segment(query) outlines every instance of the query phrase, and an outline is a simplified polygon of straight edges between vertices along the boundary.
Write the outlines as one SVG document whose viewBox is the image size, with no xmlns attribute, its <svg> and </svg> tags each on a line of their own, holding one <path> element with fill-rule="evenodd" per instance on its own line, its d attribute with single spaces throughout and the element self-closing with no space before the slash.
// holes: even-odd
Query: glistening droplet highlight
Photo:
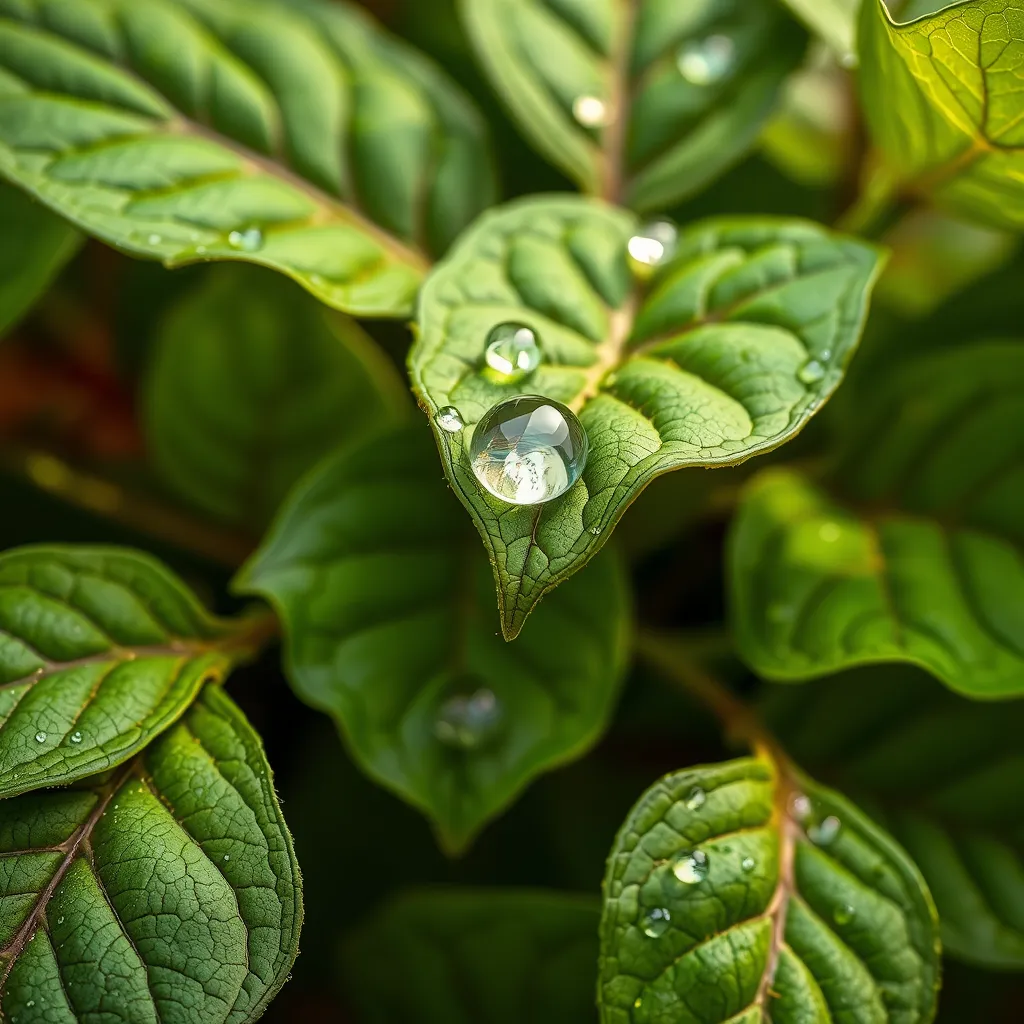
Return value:
<svg viewBox="0 0 1024 1024">
<path fill-rule="evenodd" d="M 731 37 L 721 34 L 715 34 L 702 39 L 688 42 L 678 51 L 677 64 L 680 74 L 691 84 L 699 86 L 708 86 L 723 80 L 732 70 L 735 54 L 735 43 Z"/>
<path fill-rule="evenodd" d="M 650 938 L 658 938 L 665 934 L 670 926 L 671 918 L 670 911 L 666 908 L 657 907 L 646 911 L 643 917 L 643 930 L 645 935 Z"/>
<path fill-rule="evenodd" d="M 464 429 L 465 423 L 459 410 L 453 406 L 446 406 L 439 409 L 435 417 L 435 421 L 441 429 L 449 433 L 458 433 Z"/>
<path fill-rule="evenodd" d="M 699 810 L 703 806 L 706 801 L 706 795 L 704 790 L 700 786 L 695 786 L 687 796 L 684 802 L 687 809 L 693 811 Z"/>
<path fill-rule="evenodd" d="M 580 95 L 574 100 L 572 109 L 574 117 L 578 123 L 586 127 L 603 127 L 610 123 L 610 115 L 608 105 L 599 97 L 592 95 Z"/>
<path fill-rule="evenodd" d="M 627 244 L 627 250 L 635 272 L 642 275 L 670 260 L 675 253 L 678 246 L 678 230 L 672 222 L 665 220 L 658 220 L 643 225 L 636 235 L 631 236 Z"/>
<path fill-rule="evenodd" d="M 590 448 L 586 432 L 573 412 L 559 403 L 540 396 L 521 396 L 500 403 L 490 409 L 476 425 L 470 447 L 471 466 L 477 479 L 486 490 L 497 498 L 514 505 L 534 505 L 553 500 L 566 492 L 581 478 Z"/>
<path fill-rule="evenodd" d="M 693 850 L 679 853 L 672 862 L 671 869 L 673 874 L 677 880 L 685 884 L 698 884 L 707 878 L 709 870 L 709 860 L 707 854 L 699 850 Z"/>
<path fill-rule="evenodd" d="M 491 373 L 502 381 L 512 381 L 520 379 L 537 369 L 540 364 L 542 356 L 541 349 L 535 332 L 529 327 L 520 323 L 508 322 L 497 325 L 488 333 L 485 355 L 485 362 Z"/>
<path fill-rule="evenodd" d="M 797 373 L 798 379 L 805 384 L 813 384 L 819 382 L 824 378 L 826 371 L 824 366 L 816 359 L 810 359 L 801 366 Z"/>
<path fill-rule="evenodd" d="M 254 252 L 262 248 L 264 241 L 263 233 L 259 228 L 251 227 L 241 231 L 235 230 L 230 232 L 228 236 L 228 242 L 231 247 L 247 252 Z"/>
<path fill-rule="evenodd" d="M 820 822 L 807 828 L 807 837 L 817 846 L 827 846 L 834 842 L 841 830 L 841 822 L 839 818 L 833 815 L 829 815 Z"/>
<path fill-rule="evenodd" d="M 490 689 L 482 687 L 472 692 L 458 693 L 445 699 L 438 709 L 434 724 L 434 733 L 438 740 L 447 746 L 465 750 L 470 750 L 478 748 L 494 737 L 502 721 L 504 712 L 500 701 Z"/>
</svg>

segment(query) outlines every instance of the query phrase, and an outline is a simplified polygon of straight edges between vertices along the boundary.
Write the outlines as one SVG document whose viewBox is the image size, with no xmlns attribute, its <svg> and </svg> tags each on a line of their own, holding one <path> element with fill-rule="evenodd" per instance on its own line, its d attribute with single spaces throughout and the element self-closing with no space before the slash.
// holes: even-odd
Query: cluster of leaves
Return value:
<svg viewBox="0 0 1024 1024">
<path fill-rule="evenodd" d="M 927 1024 L 936 1014 L 941 951 L 990 968 L 1024 970 L 1024 846 L 1019 703 L 990 703 L 1024 697 L 1024 351 L 1019 340 L 954 338 L 933 350 L 870 351 L 851 369 L 889 241 L 897 252 L 886 286 L 897 301 L 913 282 L 935 291 L 904 303 L 924 309 L 1002 260 L 1023 224 L 1024 17 L 1006 0 L 886 4 L 881 0 L 463 0 L 460 11 L 474 52 L 526 138 L 585 193 L 522 197 L 502 206 L 486 122 L 437 67 L 349 6 L 329 0 L 0 0 L 0 176 L 0 210 L 11 242 L 0 256 L 0 329 L 7 329 L 42 295 L 85 234 L 168 267 L 219 261 L 161 322 L 140 394 L 143 426 L 162 487 L 256 549 L 234 577 L 235 592 L 267 603 L 228 620 L 210 617 L 182 582 L 146 555 L 115 548 L 31 547 L 0 556 L 0 1016 L 23 1022 L 255 1021 L 281 986 L 296 955 L 302 908 L 298 870 L 259 740 L 220 684 L 280 630 L 287 678 L 300 699 L 333 717 L 352 757 L 367 774 L 428 816 L 445 851 L 458 854 L 541 773 L 586 753 L 606 731 L 634 651 L 709 706 L 751 756 L 671 773 L 642 795 L 612 845 L 601 901 L 537 892 L 422 892 L 396 900 L 348 944 L 344 958 L 367 1021 L 460 1020 L 588 1019 L 594 987 L 561 983 L 590 962 L 604 1024 L 707 1024 L 851 1020 Z M 813 685 L 772 688 L 748 706 L 712 677 L 692 641 L 634 627 L 630 576 L 613 534 L 631 504 L 654 480 L 677 469 L 708 505 L 710 468 L 735 466 L 793 441 L 849 375 L 811 456 L 748 474 L 729 533 L 726 570 L 734 654 L 761 679 Z M 562 402 L 580 418 L 591 448 L 583 475 L 559 500 L 510 507 L 480 488 L 466 458 L 473 428 L 496 403 L 526 392 Z M 628 258 L 647 217 L 679 206 L 760 142 L 792 173 L 826 179 L 855 197 L 835 230 L 810 221 L 755 215 L 686 222 L 653 267 Z M 489 330 L 514 320 L 542 339 L 542 361 L 526 380 L 499 381 L 483 364 Z M 434 443 L 389 355 L 352 317 L 414 318 L 407 372 Z M 838 132 L 819 104 L 852 85 L 871 145 L 829 161 Z M 439 982 L 441 956 L 457 962 L 456 983 Z M 457 433 L 437 423 L 451 405 L 465 423 Z"/>
</svg>

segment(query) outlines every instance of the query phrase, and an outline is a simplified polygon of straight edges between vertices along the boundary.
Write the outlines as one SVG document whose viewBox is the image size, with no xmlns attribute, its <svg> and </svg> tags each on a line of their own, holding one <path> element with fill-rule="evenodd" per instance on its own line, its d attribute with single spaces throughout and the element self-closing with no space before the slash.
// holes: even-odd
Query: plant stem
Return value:
<svg viewBox="0 0 1024 1024">
<path fill-rule="evenodd" d="M 900 183 L 888 170 L 876 163 L 864 176 L 861 190 L 852 204 L 838 219 L 835 226 L 838 230 L 871 239 L 878 240 L 903 215 L 906 205 L 901 195 Z"/>
</svg>

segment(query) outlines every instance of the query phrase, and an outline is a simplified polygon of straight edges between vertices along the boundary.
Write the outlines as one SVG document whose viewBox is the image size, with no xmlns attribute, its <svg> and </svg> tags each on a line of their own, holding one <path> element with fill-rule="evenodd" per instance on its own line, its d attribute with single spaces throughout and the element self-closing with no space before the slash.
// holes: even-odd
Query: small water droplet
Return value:
<svg viewBox="0 0 1024 1024">
<path fill-rule="evenodd" d="M 262 231 L 254 226 L 240 231 L 238 230 L 231 231 L 228 236 L 228 242 L 231 247 L 248 252 L 254 252 L 262 248 L 264 240 Z"/>
<path fill-rule="evenodd" d="M 35 741 L 41 744 L 45 742 L 47 738 L 47 733 L 44 731 L 38 731 L 35 735 Z"/>
<path fill-rule="evenodd" d="M 707 854 L 699 850 L 681 852 L 672 862 L 671 869 L 674 877 L 685 884 L 697 884 L 706 879 L 709 871 L 709 860 Z"/>
<path fill-rule="evenodd" d="M 529 327 L 521 323 L 510 322 L 497 325 L 488 333 L 485 361 L 488 368 L 502 381 L 518 380 L 537 369 L 541 362 L 542 354 L 535 332 Z"/>
<path fill-rule="evenodd" d="M 837 925 L 843 926 L 850 923 L 853 919 L 855 915 L 855 910 L 850 904 L 842 904 L 836 906 L 833 912 L 833 919 Z"/>
<path fill-rule="evenodd" d="M 441 429 L 449 433 L 458 433 L 464 429 L 465 423 L 459 410 L 455 407 L 450 405 L 439 409 L 435 417 L 435 421 Z"/>
<path fill-rule="evenodd" d="M 841 822 L 839 818 L 833 815 L 829 815 L 820 822 L 811 826 L 807 830 L 808 838 L 816 845 L 827 846 L 834 842 L 841 829 Z"/>
<path fill-rule="evenodd" d="M 483 487 L 495 497 L 514 505 L 535 505 L 550 501 L 568 491 L 582 476 L 589 449 L 586 432 L 573 412 L 561 404 L 539 396 L 529 395 L 507 400 L 492 407 L 475 426 L 470 448 L 470 455 L 473 472 Z"/>
<path fill-rule="evenodd" d="M 154 246 L 161 244 L 163 240 L 162 236 L 156 233 L 153 233 L 148 236 L 147 243 Z"/>
<path fill-rule="evenodd" d="M 839 524 L 830 521 L 824 523 L 819 527 L 818 534 L 820 540 L 825 543 L 834 543 L 839 540 L 842 532 Z"/>
<path fill-rule="evenodd" d="M 439 707 L 434 724 L 434 732 L 437 739 L 447 746 L 467 750 L 477 749 L 494 736 L 504 716 L 504 710 L 496 695 L 489 689 L 481 687 L 472 692 L 458 693 L 447 698 Z M 472 686 L 472 679 L 461 683 L 465 687 L 468 681 Z"/>
<path fill-rule="evenodd" d="M 599 536 L 602 531 L 602 527 L 596 525 L 589 527 L 588 531 L 591 535 L 595 536 Z"/>
<path fill-rule="evenodd" d="M 63 915 L 58 918 L 57 923 L 58 925 L 62 925 L 64 922 L 65 918 Z"/>
<path fill-rule="evenodd" d="M 644 225 L 637 234 L 632 236 L 627 243 L 627 250 L 635 272 L 642 272 L 658 266 L 671 259 L 678 247 L 678 229 L 672 222 L 665 220 L 657 220 Z"/>
<path fill-rule="evenodd" d="M 722 81 L 732 69 L 735 53 L 735 44 L 732 38 L 726 35 L 716 34 L 703 39 L 688 42 L 680 50 L 677 56 L 677 65 L 680 73 L 691 85 L 706 86 Z"/>
<path fill-rule="evenodd" d="M 755 868 L 756 864 L 754 858 L 747 856 L 741 860 L 741 869 L 745 872 L 750 872 Z"/>
<path fill-rule="evenodd" d="M 826 363 L 830 361 L 832 357 L 832 353 L 831 349 L 825 348 L 820 351 L 818 355 L 819 360 L 823 363 Z"/>
<path fill-rule="evenodd" d="M 195 252 L 199 255 L 203 255 L 207 253 L 207 247 L 204 245 L 196 246 Z"/>
<path fill-rule="evenodd" d="M 574 100 L 572 109 L 574 117 L 578 123 L 586 127 L 604 127 L 610 123 L 610 113 L 607 104 L 601 98 L 591 95 L 581 95 Z"/>
<path fill-rule="evenodd" d="M 812 811 L 812 807 L 810 799 L 806 795 L 800 794 L 795 794 L 790 797 L 789 806 L 791 815 L 796 821 L 801 822 L 805 821 L 810 815 Z"/>
<path fill-rule="evenodd" d="M 825 375 L 825 367 L 816 359 L 810 359 L 802 365 L 797 374 L 799 380 L 805 384 L 812 384 L 821 381 Z"/>
<path fill-rule="evenodd" d="M 685 805 L 688 810 L 695 811 L 700 809 L 706 803 L 706 795 L 704 790 L 700 786 L 695 786 L 689 793 L 685 800 Z"/>
<path fill-rule="evenodd" d="M 81 743 L 83 738 L 81 731 L 74 731 L 69 738 L 71 743 L 76 745 Z"/>
<path fill-rule="evenodd" d="M 670 926 L 671 917 L 669 909 L 657 907 L 646 911 L 643 918 L 643 930 L 645 935 L 651 938 L 658 938 L 665 934 Z"/>
<path fill-rule="evenodd" d="M 222 856 L 224 861 L 229 861 L 230 859 L 230 854 L 226 854 Z"/>
</svg>

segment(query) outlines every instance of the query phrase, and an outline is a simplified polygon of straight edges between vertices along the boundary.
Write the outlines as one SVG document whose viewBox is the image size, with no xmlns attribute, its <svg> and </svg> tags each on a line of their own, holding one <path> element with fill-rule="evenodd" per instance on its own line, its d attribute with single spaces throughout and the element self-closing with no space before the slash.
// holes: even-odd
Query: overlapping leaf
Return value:
<svg viewBox="0 0 1024 1024">
<path fill-rule="evenodd" d="M 642 290 L 629 278 L 625 244 L 637 227 L 629 215 L 592 200 L 550 197 L 512 204 L 482 218 L 431 276 L 422 293 L 418 316 L 419 337 L 410 354 L 410 373 L 421 403 L 432 417 L 440 407 L 456 405 L 467 425 L 460 435 L 434 429 L 449 481 L 477 524 L 494 565 L 505 635 L 513 638 L 540 597 L 587 562 L 605 542 L 628 505 L 655 476 L 680 467 L 735 464 L 792 438 L 835 389 L 858 341 L 878 260 L 876 250 L 804 222 L 754 218 L 713 220 L 682 231 L 677 252 Z M 472 429 L 491 405 L 520 393 L 540 394 L 564 403 L 577 412 L 589 436 L 590 452 L 584 476 L 564 497 L 544 506 L 511 507 L 485 493 L 474 478 L 466 454 Z M 520 321 L 536 330 L 544 359 L 534 374 L 516 383 L 497 383 L 482 372 L 487 333 L 502 321 Z"/>
<path fill-rule="evenodd" d="M 376 346 L 352 320 L 326 310 L 285 279 L 250 267 L 219 267 L 203 288 L 181 300 L 160 331 L 148 377 L 144 409 L 152 455 L 163 476 L 184 498 L 222 519 L 262 530 L 296 479 L 344 441 L 353 440 L 398 420 L 408 405 L 406 387 Z"/>
<path fill-rule="evenodd" d="M 222 690 L 209 686 L 183 719 L 138 757 L 111 772 L 70 789 L 35 792 L 0 803 L 0 849 L 5 867 L 0 885 L 0 1008 L 5 1020 L 74 1023 L 98 1020 L 189 1022 L 193 1024 L 243 1024 L 256 1020 L 283 983 L 296 953 L 302 913 L 298 870 L 258 737 Z"/>
<path fill-rule="evenodd" d="M 842 58 L 848 61 L 855 56 L 857 16 L 862 0 L 783 0 L 787 5 Z"/>
<path fill-rule="evenodd" d="M 906 189 L 931 195 L 948 207 L 997 226 L 1021 229 L 1024 223 L 1024 94 L 1019 77 L 1020 48 L 1024 40 L 1024 26 L 1014 0 L 965 0 L 906 24 L 896 24 L 882 0 L 868 0 L 863 5 L 860 28 L 862 98 L 871 131 L 887 160 L 887 173 L 900 180 Z"/>
<path fill-rule="evenodd" d="M 324 1 L 288 4 L 259 0 L 58 0 L 44 5 L 0 0 L 0 171 L 82 228 L 135 255 L 159 258 L 170 266 L 211 258 L 247 259 L 289 274 L 328 304 L 366 315 L 407 314 L 431 252 L 439 251 L 493 196 L 493 179 L 482 125 L 465 99 L 427 62 L 377 31 L 357 11 Z"/>
<path fill-rule="evenodd" d="M 116 765 L 141 749 L 183 713 L 206 681 L 221 679 L 238 655 L 239 627 L 210 618 L 183 584 L 151 558 L 131 551 L 108 548 L 28 547 L 0 554 L 0 797 L 46 786 L 65 784 Z"/>
<path fill-rule="evenodd" d="M 624 668 L 628 606 L 626 584 L 616 557 L 598 561 L 583 579 L 559 591 L 538 612 L 529 637 L 509 648 L 497 632 L 489 567 L 479 545 L 436 470 L 425 429 L 418 427 L 373 440 L 331 458 L 295 492 L 259 551 L 239 575 L 238 588 L 268 597 L 286 625 L 288 677 L 303 700 L 332 714 L 362 767 L 432 817 L 446 847 L 461 848 L 538 773 L 580 754 L 599 736 L 610 714 Z"/>
<path fill-rule="evenodd" d="M 939 969 L 938 926 L 931 899 L 917 869 L 901 849 L 844 798 L 763 757 L 686 770 L 666 777 L 643 796 L 624 823 L 609 858 L 601 932 L 599 999 L 604 1024 L 642 1024 L 668 1021 L 698 1024 L 787 1024 L 857 1020 L 925 1024 L 934 1018 Z"/>
<path fill-rule="evenodd" d="M 1024 703 L 998 704 L 971 702 L 950 693 L 920 672 L 904 666 L 878 666 L 855 670 L 799 690 L 775 687 L 767 702 L 766 713 L 796 758 L 853 794 L 896 836 L 920 867 L 938 906 L 944 949 L 959 958 L 995 969 L 1024 969 L 1024 804 L 1020 784 L 1024 771 L 1020 738 L 1024 730 Z"/>
<path fill-rule="evenodd" d="M 535 890 L 416 890 L 394 900 L 345 944 L 344 963 L 349 984 L 365 1024 L 420 1024 L 424 1021 L 442 1021 L 446 1024 L 591 1024 L 594 1020 L 594 978 L 600 908 L 597 899 Z"/>
<path fill-rule="evenodd" d="M 704 185 L 752 146 L 786 75 L 801 60 L 803 34 L 773 0 L 722 0 L 698 5 L 626 0 L 462 0 L 461 9 L 471 37 L 488 73 L 534 146 L 590 192 L 641 210 L 665 208 Z"/>
<path fill-rule="evenodd" d="M 759 672 L 773 679 L 799 681 L 867 662 L 901 661 L 919 665 L 962 694 L 994 698 L 1024 694 L 1024 474 L 1020 464 L 1024 435 L 1024 345 L 991 342 L 912 361 L 861 395 L 857 407 L 861 420 L 850 429 L 851 447 L 830 482 L 831 491 L 786 469 L 762 474 L 751 483 L 734 525 L 729 566 L 734 629 L 742 656 Z"/>
<path fill-rule="evenodd" d="M 73 228 L 15 189 L 0 183 L 0 237 L 4 238 L 0 251 L 0 339 L 31 306 L 47 288 L 55 275 L 76 250 L 80 237 Z"/>
</svg>

